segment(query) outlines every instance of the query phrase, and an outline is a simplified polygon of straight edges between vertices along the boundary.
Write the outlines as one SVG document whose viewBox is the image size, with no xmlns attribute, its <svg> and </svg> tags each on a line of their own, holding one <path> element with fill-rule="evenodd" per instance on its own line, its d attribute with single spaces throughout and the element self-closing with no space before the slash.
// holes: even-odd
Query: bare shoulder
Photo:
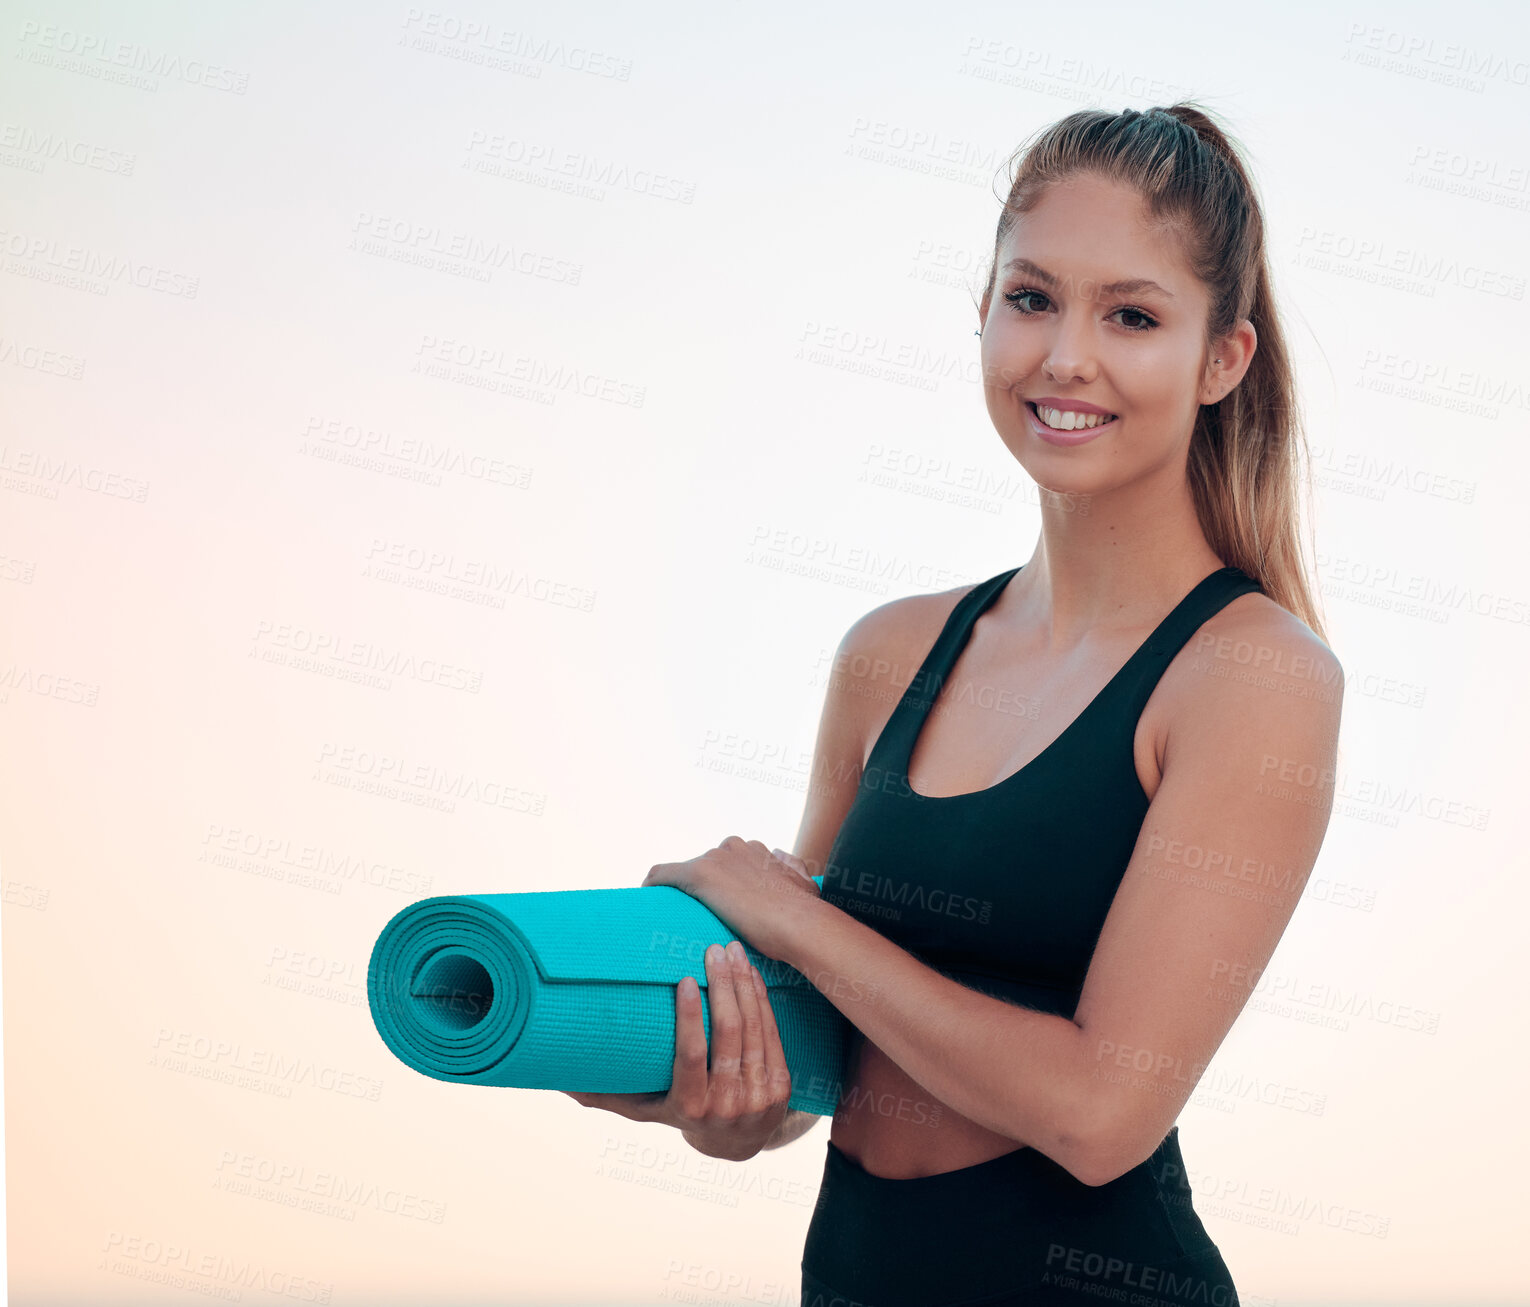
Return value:
<svg viewBox="0 0 1530 1307">
<path fill-rule="evenodd" d="M 883 603 L 865 613 L 849 627 L 839 645 L 833 674 L 862 706 L 861 720 L 864 757 L 929 652 L 958 602 L 975 587 L 976 582 L 940 591 L 905 596 Z"/>
<path fill-rule="evenodd" d="M 974 588 L 975 582 L 940 591 L 910 595 L 891 600 L 870 610 L 855 621 L 846 633 L 844 647 L 863 653 L 911 653 L 917 650 L 919 661 L 926 654 L 957 603 Z"/>
<path fill-rule="evenodd" d="M 1342 705 L 1344 674 L 1339 658 L 1301 619 L 1261 592 L 1240 595 L 1205 622 L 1178 652 L 1164 676 L 1165 701 L 1158 733 L 1160 759 L 1167 753 L 1176 729 L 1187 735 L 1218 722 L 1223 733 L 1243 729 L 1261 732 L 1281 721 L 1303 733 L 1314 745 L 1331 745 L 1336 741 Z"/>
<path fill-rule="evenodd" d="M 881 604 L 857 619 L 841 637 L 832 662 L 814 747 L 812 773 L 794 851 L 817 872 L 826 865 L 842 823 L 854 803 L 873 740 L 877 739 L 959 598 L 974 587 L 970 585 L 936 593 L 909 596 Z"/>
</svg>

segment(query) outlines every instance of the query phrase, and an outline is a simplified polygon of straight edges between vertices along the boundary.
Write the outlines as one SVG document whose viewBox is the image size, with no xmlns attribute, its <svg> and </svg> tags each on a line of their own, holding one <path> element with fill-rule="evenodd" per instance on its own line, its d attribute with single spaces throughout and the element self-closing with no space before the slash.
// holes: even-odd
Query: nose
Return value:
<svg viewBox="0 0 1530 1307">
<path fill-rule="evenodd" d="M 1046 374 L 1051 380 L 1065 383 L 1071 381 L 1088 382 L 1094 379 L 1096 366 L 1090 324 L 1086 316 L 1074 315 L 1059 315 L 1043 367 Z"/>
</svg>

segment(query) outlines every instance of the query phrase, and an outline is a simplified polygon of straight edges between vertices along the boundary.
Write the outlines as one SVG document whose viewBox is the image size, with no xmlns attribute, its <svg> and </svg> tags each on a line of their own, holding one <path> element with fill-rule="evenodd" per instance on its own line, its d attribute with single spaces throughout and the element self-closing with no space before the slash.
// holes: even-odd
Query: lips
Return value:
<svg viewBox="0 0 1530 1307">
<path fill-rule="evenodd" d="M 1050 427 L 1040 418 L 1035 401 L 1025 400 L 1024 404 L 1034 431 L 1040 439 L 1049 444 L 1061 447 L 1072 447 L 1084 444 L 1103 434 L 1119 420 L 1119 415 L 1095 427 L 1083 427 L 1071 430 L 1067 430 Z"/>
<path fill-rule="evenodd" d="M 1092 407 L 1088 410 L 1046 404 L 1037 401 L 1025 400 L 1026 404 L 1038 421 L 1052 430 L 1068 434 L 1075 431 L 1097 430 L 1117 420 L 1118 416 Z M 1056 425 L 1057 422 L 1066 422 L 1075 415 L 1076 425 Z M 1042 416 L 1041 409 L 1045 409 L 1051 420 Z"/>
<path fill-rule="evenodd" d="M 1042 407 L 1055 408 L 1063 411 L 1083 413 L 1087 415 L 1108 416 L 1109 411 L 1087 401 L 1054 396 L 1030 397 L 1030 401 Z"/>
</svg>

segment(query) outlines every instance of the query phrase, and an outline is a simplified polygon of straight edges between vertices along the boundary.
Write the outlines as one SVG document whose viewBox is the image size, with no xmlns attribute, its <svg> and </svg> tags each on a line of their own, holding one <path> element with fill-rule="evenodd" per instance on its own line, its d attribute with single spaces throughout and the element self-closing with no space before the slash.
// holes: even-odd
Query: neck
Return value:
<svg viewBox="0 0 1530 1307">
<path fill-rule="evenodd" d="M 1051 647 L 1071 647 L 1092 630 L 1150 628 L 1201 579 L 1224 565 L 1206 541 L 1181 467 L 1168 468 L 1162 477 L 1135 483 L 1103 495 L 1054 497 L 1043 490 L 1041 533 L 1029 560 L 992 609 L 998 622 L 1042 630 Z"/>
</svg>

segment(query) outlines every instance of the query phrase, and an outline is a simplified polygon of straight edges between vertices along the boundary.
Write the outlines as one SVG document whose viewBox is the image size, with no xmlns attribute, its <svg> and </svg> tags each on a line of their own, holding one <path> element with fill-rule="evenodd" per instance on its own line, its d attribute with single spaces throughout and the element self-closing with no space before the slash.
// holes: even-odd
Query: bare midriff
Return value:
<svg viewBox="0 0 1530 1307">
<path fill-rule="evenodd" d="M 1024 1146 L 963 1116 L 934 1098 L 855 1028 L 851 1029 L 850 1069 L 830 1129 L 830 1142 L 872 1175 L 892 1179 L 915 1178 L 972 1166 Z"/>
</svg>

